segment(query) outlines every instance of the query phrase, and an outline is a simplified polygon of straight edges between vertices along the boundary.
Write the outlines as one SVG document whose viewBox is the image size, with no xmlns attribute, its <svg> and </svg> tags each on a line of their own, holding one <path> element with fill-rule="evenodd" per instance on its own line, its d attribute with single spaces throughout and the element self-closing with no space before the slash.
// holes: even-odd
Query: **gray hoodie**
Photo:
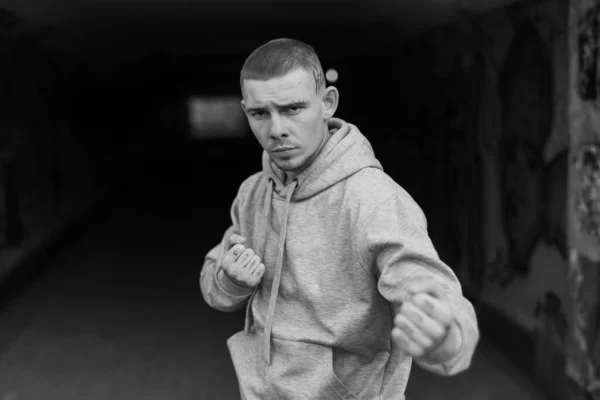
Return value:
<svg viewBox="0 0 600 400">
<path fill-rule="evenodd" d="M 463 297 L 460 284 L 452 270 L 440 260 L 428 236 L 425 216 L 411 196 L 384 172 L 368 141 L 355 126 L 338 119 L 328 121 L 331 136 L 314 162 L 293 181 L 284 187 L 284 174 L 271 162 L 267 153 L 263 152 L 263 171 L 252 175 L 242 183 L 231 209 L 232 226 L 226 231 L 222 241 L 207 254 L 200 276 L 201 289 L 205 300 L 211 307 L 223 311 L 234 311 L 246 306 L 245 329 L 226 340 L 244 399 L 265 399 L 403 399 L 413 360 L 392 341 L 393 318 L 401 305 L 410 295 L 405 287 L 411 280 L 425 277 L 440 282 L 448 293 L 455 316 L 452 327 L 461 339 L 452 356 L 441 361 L 430 354 L 414 361 L 423 368 L 442 375 L 453 375 L 468 368 L 479 337 L 476 316 L 472 305 Z M 237 285 L 226 276 L 220 266 L 228 238 L 235 231 L 247 238 L 246 246 L 254 250 L 266 267 L 261 283 L 253 289 Z"/>
</svg>

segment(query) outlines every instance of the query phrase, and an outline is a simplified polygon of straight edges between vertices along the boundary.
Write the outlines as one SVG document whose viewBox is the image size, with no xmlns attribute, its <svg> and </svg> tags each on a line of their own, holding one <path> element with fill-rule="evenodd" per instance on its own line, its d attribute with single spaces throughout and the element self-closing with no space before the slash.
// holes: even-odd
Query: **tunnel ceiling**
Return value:
<svg viewBox="0 0 600 400">
<path fill-rule="evenodd" d="M 248 54 L 257 44 L 274 37 L 287 36 L 309 41 L 319 50 L 340 55 L 366 51 L 400 43 L 426 29 L 455 17 L 462 8 L 479 12 L 507 5 L 515 0 L 383 0 L 355 1 L 327 0 L 323 1 L 307 0 L 251 1 L 227 0 L 2 0 L 0 6 L 16 11 L 29 22 L 54 28 L 58 43 L 67 50 L 84 57 L 100 67 L 109 68 L 152 53 L 180 55 L 194 54 L 239 55 Z"/>
</svg>

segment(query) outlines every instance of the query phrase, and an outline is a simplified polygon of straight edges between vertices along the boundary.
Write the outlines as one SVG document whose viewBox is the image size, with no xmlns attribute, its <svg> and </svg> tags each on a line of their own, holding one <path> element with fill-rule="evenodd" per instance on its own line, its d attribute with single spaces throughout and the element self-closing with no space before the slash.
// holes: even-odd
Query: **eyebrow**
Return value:
<svg viewBox="0 0 600 400">
<path fill-rule="evenodd" d="M 307 105 L 307 101 L 295 101 L 295 102 L 276 104 L 276 107 L 281 109 L 282 108 L 303 107 Z M 250 112 L 263 111 L 267 108 L 264 106 L 255 106 L 251 107 L 246 107 L 247 112 Z"/>
</svg>

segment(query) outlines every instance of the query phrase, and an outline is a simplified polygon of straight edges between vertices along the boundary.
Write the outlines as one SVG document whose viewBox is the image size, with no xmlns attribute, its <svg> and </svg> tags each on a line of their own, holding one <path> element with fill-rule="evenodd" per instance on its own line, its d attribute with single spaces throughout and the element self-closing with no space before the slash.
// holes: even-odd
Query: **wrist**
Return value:
<svg viewBox="0 0 600 400">
<path fill-rule="evenodd" d="M 221 268 L 217 274 L 217 280 L 222 288 L 227 292 L 235 296 L 246 296 L 253 292 L 253 288 L 242 284 L 237 283 L 231 278 L 226 274 L 225 270 Z"/>
<path fill-rule="evenodd" d="M 223 269 L 223 273 L 227 279 L 228 279 L 233 283 L 239 286 L 246 287 L 244 288 L 249 288 L 251 287 L 235 279 L 228 274 L 226 270 Z"/>
</svg>

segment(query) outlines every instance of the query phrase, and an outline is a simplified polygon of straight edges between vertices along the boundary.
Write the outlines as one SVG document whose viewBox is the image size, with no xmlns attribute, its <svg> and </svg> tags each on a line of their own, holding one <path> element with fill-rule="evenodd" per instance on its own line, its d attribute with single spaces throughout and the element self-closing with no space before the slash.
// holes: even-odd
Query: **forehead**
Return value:
<svg viewBox="0 0 600 400">
<path fill-rule="evenodd" d="M 315 96 L 315 86 L 314 79 L 311 74 L 303 69 L 296 69 L 281 77 L 272 78 L 264 81 L 260 80 L 246 80 L 243 84 L 243 96 L 246 102 L 262 104 L 272 101 L 296 101 L 300 99 L 309 100 L 311 96 Z"/>
</svg>

